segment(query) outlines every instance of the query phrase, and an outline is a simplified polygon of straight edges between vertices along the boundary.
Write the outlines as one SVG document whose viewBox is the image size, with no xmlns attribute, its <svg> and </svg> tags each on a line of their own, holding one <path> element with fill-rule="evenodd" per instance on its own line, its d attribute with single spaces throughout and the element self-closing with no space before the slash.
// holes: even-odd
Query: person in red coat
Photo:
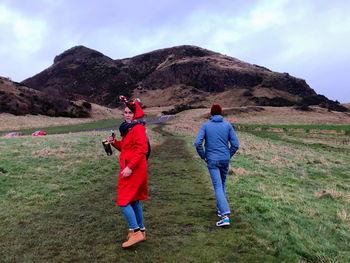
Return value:
<svg viewBox="0 0 350 263">
<path fill-rule="evenodd" d="M 141 206 L 139 200 L 147 200 L 148 195 L 147 172 L 147 166 L 146 155 L 148 151 L 148 141 L 145 126 L 144 113 L 139 104 L 139 98 L 129 103 L 124 96 L 119 96 L 125 103 L 124 116 L 125 120 L 119 128 L 122 139 L 119 141 L 112 137 L 109 137 L 109 142 L 117 149 L 121 152 L 119 157 L 120 163 L 120 168 L 117 195 L 117 205 L 120 206 L 129 224 L 129 232 L 127 237 L 127 241 L 122 244 L 123 248 L 129 247 L 137 243 L 146 239 L 146 235 L 143 220 L 143 211 Z"/>
</svg>

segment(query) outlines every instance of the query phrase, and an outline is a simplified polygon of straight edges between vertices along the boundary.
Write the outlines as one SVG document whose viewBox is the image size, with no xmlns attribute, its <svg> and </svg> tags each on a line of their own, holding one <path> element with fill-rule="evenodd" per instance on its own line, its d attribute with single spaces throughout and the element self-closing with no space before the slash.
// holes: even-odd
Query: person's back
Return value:
<svg viewBox="0 0 350 263">
<path fill-rule="evenodd" d="M 229 205 L 226 199 L 225 183 L 229 168 L 230 159 L 236 152 L 239 146 L 238 140 L 231 124 L 223 120 L 221 105 L 215 104 L 211 108 L 211 116 L 210 120 L 202 125 L 194 143 L 197 151 L 201 158 L 207 162 L 207 166 L 213 183 L 217 204 L 218 214 L 222 219 L 215 224 L 218 226 L 225 226 L 230 225 L 228 216 L 230 213 Z M 205 149 L 203 149 L 203 139 L 205 142 Z"/>
<path fill-rule="evenodd" d="M 205 134 L 205 158 L 212 160 L 229 160 L 231 157 L 229 144 L 229 140 L 233 146 L 238 148 L 238 145 L 234 141 L 236 137 L 233 133 L 233 129 L 231 125 L 223 119 L 222 115 L 215 115 L 210 118 L 210 120 L 203 125 L 201 129 Z M 201 144 L 201 140 L 199 135 L 195 143 L 196 147 Z"/>
<path fill-rule="evenodd" d="M 202 159 L 213 160 L 228 160 L 234 155 L 237 150 L 239 146 L 238 140 L 236 135 L 231 124 L 223 120 L 221 105 L 218 112 L 211 112 L 215 114 L 215 115 L 212 114 L 209 121 L 202 125 L 195 141 L 195 146 L 199 155 Z M 205 151 L 203 148 L 203 139 L 205 142 Z"/>
</svg>

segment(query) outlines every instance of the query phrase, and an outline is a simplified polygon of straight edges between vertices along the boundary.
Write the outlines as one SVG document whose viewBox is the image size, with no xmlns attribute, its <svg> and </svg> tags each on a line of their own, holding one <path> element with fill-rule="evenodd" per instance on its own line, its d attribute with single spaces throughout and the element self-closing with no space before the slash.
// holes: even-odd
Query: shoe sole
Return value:
<svg viewBox="0 0 350 263">
<path fill-rule="evenodd" d="M 141 239 L 143 240 L 140 240 L 130 245 L 124 246 L 126 245 L 122 245 L 122 248 L 128 248 L 134 246 L 134 245 L 139 243 L 145 241 L 145 239 Z"/>
<path fill-rule="evenodd" d="M 215 225 L 219 227 L 224 226 L 228 226 L 231 224 L 229 223 L 224 223 L 220 224 L 217 224 Z"/>
</svg>

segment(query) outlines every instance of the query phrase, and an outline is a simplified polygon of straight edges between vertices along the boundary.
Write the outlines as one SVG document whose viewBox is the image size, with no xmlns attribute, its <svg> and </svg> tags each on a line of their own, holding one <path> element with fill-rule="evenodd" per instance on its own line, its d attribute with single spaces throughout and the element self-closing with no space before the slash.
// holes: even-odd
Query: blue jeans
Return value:
<svg viewBox="0 0 350 263">
<path fill-rule="evenodd" d="M 208 160 L 207 162 L 207 166 L 210 174 L 214 189 L 217 202 L 217 207 L 221 215 L 226 215 L 230 214 L 230 210 L 229 205 L 226 199 L 226 194 L 225 183 L 229 168 L 229 160 Z"/>
<path fill-rule="evenodd" d="M 128 222 L 130 230 L 131 229 L 144 228 L 143 219 L 143 211 L 139 201 L 134 201 L 136 202 L 132 202 L 125 206 L 120 206 L 125 217 Z"/>
</svg>

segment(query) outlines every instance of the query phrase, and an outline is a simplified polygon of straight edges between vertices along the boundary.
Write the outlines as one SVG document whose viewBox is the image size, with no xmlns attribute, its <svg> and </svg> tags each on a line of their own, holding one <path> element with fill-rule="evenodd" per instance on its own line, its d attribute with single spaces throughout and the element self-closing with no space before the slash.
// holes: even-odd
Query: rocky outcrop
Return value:
<svg viewBox="0 0 350 263">
<path fill-rule="evenodd" d="M 22 82 L 25 85 L 31 88 L 40 90 L 51 89 L 56 89 L 62 96 L 71 100 L 84 99 L 100 104 L 109 105 L 115 104 L 115 99 L 119 92 L 123 92 L 128 95 L 134 84 L 129 74 L 123 71 L 123 65 L 114 61 L 101 53 L 91 49 L 81 46 L 69 49 L 60 55 L 55 57 L 53 65 L 42 72 Z"/>
<path fill-rule="evenodd" d="M 7 78 L 0 77 L 0 113 L 9 113 L 17 115 L 32 114 L 39 114 L 53 116 L 78 117 L 90 117 L 90 112 L 89 103 L 85 102 L 80 105 L 72 101 L 70 101 L 60 95 L 57 90 L 49 88 L 42 91 L 29 88 L 20 83 L 13 82 Z"/>
<path fill-rule="evenodd" d="M 53 89 L 58 91 L 62 96 L 71 100 L 82 99 L 99 104 L 109 106 L 118 106 L 118 95 L 131 96 L 136 89 L 145 92 L 152 90 L 162 90 L 175 86 L 202 91 L 206 94 L 211 93 L 220 93 L 232 90 L 246 90 L 245 94 L 251 93 L 251 97 L 247 96 L 243 100 L 258 105 L 261 100 L 265 103 L 271 101 L 271 98 L 261 99 L 257 90 L 261 89 L 278 91 L 280 96 L 291 103 L 297 103 L 305 97 L 317 95 L 314 90 L 310 88 L 304 80 L 291 76 L 287 73 L 278 73 L 261 66 L 251 64 L 208 50 L 193 46 L 180 46 L 158 50 L 126 59 L 114 60 L 97 51 L 81 46 L 76 46 L 55 57 L 53 65 L 42 72 L 22 82 L 26 86 L 39 90 Z M 197 97 L 202 93 L 195 92 Z"/>
</svg>

